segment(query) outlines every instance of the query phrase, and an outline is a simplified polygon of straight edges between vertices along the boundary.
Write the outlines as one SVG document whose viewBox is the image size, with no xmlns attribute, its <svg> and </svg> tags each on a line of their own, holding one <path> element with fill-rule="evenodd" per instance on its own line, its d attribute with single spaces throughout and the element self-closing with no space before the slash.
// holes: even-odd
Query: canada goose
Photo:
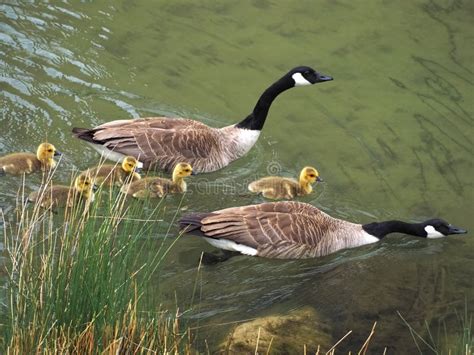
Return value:
<svg viewBox="0 0 474 355">
<path fill-rule="evenodd" d="M 71 208 L 77 200 L 82 199 L 86 200 L 88 203 L 94 201 L 94 192 L 96 188 L 91 177 L 82 175 L 76 178 L 73 187 L 60 185 L 47 187 L 44 191 L 36 191 L 31 193 L 28 198 L 29 202 L 41 201 L 41 207 L 46 208 L 53 208 L 51 209 L 66 207 Z"/>
<path fill-rule="evenodd" d="M 192 165 L 196 173 L 216 171 L 226 166 L 233 161 L 245 155 L 257 141 L 271 105 L 275 98 L 281 93 L 293 87 L 314 84 L 333 80 L 333 77 L 322 75 L 310 67 L 302 66 L 291 70 L 265 90 L 254 107 L 253 112 L 239 123 L 220 128 L 210 127 L 200 122 L 188 119 L 159 117 L 112 121 L 91 129 L 73 128 L 73 132 L 76 137 L 91 143 L 94 148 L 108 159 L 119 161 L 126 155 L 131 155 L 143 162 L 145 169 L 159 168 L 169 171 L 179 162 L 186 161 Z"/>
<path fill-rule="evenodd" d="M 305 203 L 290 201 L 284 201 L 230 208 L 208 213 L 191 213 L 182 217 L 179 224 L 185 232 L 204 237 L 211 245 L 224 250 L 239 252 L 246 255 L 285 259 L 290 258 L 306 258 L 324 256 L 345 248 L 351 248 L 377 242 L 388 234 L 396 232 L 427 238 L 438 238 L 453 234 L 468 233 L 464 230 L 455 227 L 440 219 L 433 219 L 418 223 L 408 223 L 397 221 L 374 222 L 362 225 L 331 217 L 314 206 Z"/>
<path fill-rule="evenodd" d="M 305 167 L 300 171 L 299 182 L 293 179 L 275 176 L 264 177 L 249 184 L 248 189 L 252 192 L 260 193 L 265 197 L 271 199 L 291 199 L 297 196 L 306 195 L 312 193 L 312 188 L 311 184 L 322 181 L 317 170 L 312 167 Z"/>
<path fill-rule="evenodd" d="M 93 178 L 95 184 L 99 185 L 104 184 L 110 186 L 114 185 L 119 186 L 142 179 L 139 173 L 137 173 L 138 167 L 137 168 L 138 162 L 134 157 L 126 156 L 120 165 L 116 165 L 106 164 L 97 166 L 84 171 L 79 175 L 87 175 Z"/>
<path fill-rule="evenodd" d="M 36 155 L 32 153 L 12 153 L 0 158 L 0 175 L 7 174 L 17 175 L 28 174 L 42 170 L 42 171 L 46 171 L 55 167 L 56 163 L 53 157 L 61 155 L 51 143 L 41 143 L 37 149 Z"/>
<path fill-rule="evenodd" d="M 121 191 L 136 198 L 160 198 L 169 193 L 183 193 L 188 189 L 184 178 L 193 174 L 193 170 L 190 164 L 184 163 L 178 163 L 173 170 L 172 180 L 158 177 L 147 177 L 127 185 L 123 185 Z"/>
</svg>

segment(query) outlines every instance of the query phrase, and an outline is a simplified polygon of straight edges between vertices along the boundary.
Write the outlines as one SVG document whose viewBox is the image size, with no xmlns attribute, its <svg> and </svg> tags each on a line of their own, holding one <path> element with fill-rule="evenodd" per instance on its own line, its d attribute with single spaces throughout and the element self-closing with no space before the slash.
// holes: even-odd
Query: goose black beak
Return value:
<svg viewBox="0 0 474 355">
<path fill-rule="evenodd" d="M 197 173 L 193 170 L 191 173 L 191 175 L 197 175 Z"/>
<path fill-rule="evenodd" d="M 95 193 L 98 189 L 98 187 L 95 183 L 92 188 L 92 189 Z"/>
<path fill-rule="evenodd" d="M 324 181 L 319 175 L 316 179 L 317 182 L 324 182 Z"/>
<path fill-rule="evenodd" d="M 321 74 L 318 74 L 317 82 L 321 82 L 330 81 L 334 80 L 333 77 Z"/>
<path fill-rule="evenodd" d="M 135 172 L 140 174 L 143 170 L 143 168 L 141 167 L 135 167 Z"/>
<path fill-rule="evenodd" d="M 59 151 L 56 150 L 54 154 L 54 156 L 59 156 L 63 155 L 63 153 Z"/>
<path fill-rule="evenodd" d="M 449 225 L 448 234 L 465 234 L 469 231 L 453 226 L 454 225 Z"/>
</svg>

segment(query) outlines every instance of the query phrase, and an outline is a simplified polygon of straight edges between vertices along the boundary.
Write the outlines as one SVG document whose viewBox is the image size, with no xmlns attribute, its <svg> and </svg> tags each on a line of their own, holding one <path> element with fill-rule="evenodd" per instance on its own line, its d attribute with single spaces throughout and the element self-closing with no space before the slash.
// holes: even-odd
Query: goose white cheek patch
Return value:
<svg viewBox="0 0 474 355">
<path fill-rule="evenodd" d="M 311 85 L 311 83 L 307 80 L 305 79 L 301 73 L 296 73 L 292 75 L 292 78 L 295 82 L 295 86 L 302 86 Z"/>
<path fill-rule="evenodd" d="M 433 226 L 429 225 L 424 228 L 427 233 L 427 238 L 433 239 L 445 237 L 446 236 L 436 230 Z"/>
</svg>

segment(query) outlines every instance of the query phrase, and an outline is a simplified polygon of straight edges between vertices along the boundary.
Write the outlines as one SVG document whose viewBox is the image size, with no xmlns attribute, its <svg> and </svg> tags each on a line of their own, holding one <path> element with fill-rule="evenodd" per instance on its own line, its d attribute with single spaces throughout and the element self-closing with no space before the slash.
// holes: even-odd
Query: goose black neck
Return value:
<svg viewBox="0 0 474 355">
<path fill-rule="evenodd" d="M 289 78 L 285 76 L 273 84 L 268 88 L 264 92 L 259 99 L 257 103 L 254 108 L 253 112 L 242 121 L 235 126 L 238 128 L 253 130 L 261 130 L 265 122 L 270 107 L 275 98 L 284 91 L 294 87 L 294 82 Z"/>
<path fill-rule="evenodd" d="M 362 225 L 362 227 L 367 233 L 376 237 L 380 239 L 384 238 L 387 234 L 394 233 L 400 233 L 412 235 L 414 236 L 425 237 L 426 235 L 422 225 L 417 223 L 408 223 L 395 220 L 390 221 L 376 222 Z"/>
</svg>

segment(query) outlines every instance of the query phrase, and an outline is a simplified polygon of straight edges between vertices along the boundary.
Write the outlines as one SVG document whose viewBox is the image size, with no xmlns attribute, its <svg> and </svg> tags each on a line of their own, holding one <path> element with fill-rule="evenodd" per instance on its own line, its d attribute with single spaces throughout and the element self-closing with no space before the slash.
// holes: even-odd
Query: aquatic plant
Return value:
<svg viewBox="0 0 474 355">
<path fill-rule="evenodd" d="M 456 309 L 452 312 L 456 317 L 448 323 L 446 315 L 435 325 L 424 322 L 424 329 L 417 331 L 403 316 L 400 312 L 396 312 L 410 332 L 414 343 L 420 354 L 429 351 L 437 355 L 445 354 L 449 355 L 456 354 L 472 355 L 474 351 L 474 336 L 472 330 L 472 313 L 469 309 L 466 297 L 464 309 L 461 313 Z"/>
<path fill-rule="evenodd" d="M 115 193 L 98 193 L 96 201 L 88 208 L 81 202 L 69 209 L 54 211 L 40 208 L 42 195 L 34 205 L 27 206 L 24 202 L 24 188 L 21 189 L 16 218 L 8 218 L 4 227 L 4 261 L 6 272 L 3 307 L 1 314 L 1 333 L 0 346 L 4 353 L 22 354 L 46 352 L 63 353 L 127 353 L 144 352 L 150 349 L 160 349 L 160 353 L 186 353 L 190 351 L 188 332 L 180 326 L 180 320 L 176 313 L 161 310 L 150 312 L 148 308 L 149 282 L 152 275 L 158 272 L 169 249 L 177 239 L 168 242 L 166 225 L 160 218 L 163 203 L 155 201 L 155 207 L 146 206 L 146 202 L 127 201 L 124 195 Z M 160 246 L 156 253 L 157 242 Z M 146 217 L 143 212 L 145 205 Z"/>
</svg>

